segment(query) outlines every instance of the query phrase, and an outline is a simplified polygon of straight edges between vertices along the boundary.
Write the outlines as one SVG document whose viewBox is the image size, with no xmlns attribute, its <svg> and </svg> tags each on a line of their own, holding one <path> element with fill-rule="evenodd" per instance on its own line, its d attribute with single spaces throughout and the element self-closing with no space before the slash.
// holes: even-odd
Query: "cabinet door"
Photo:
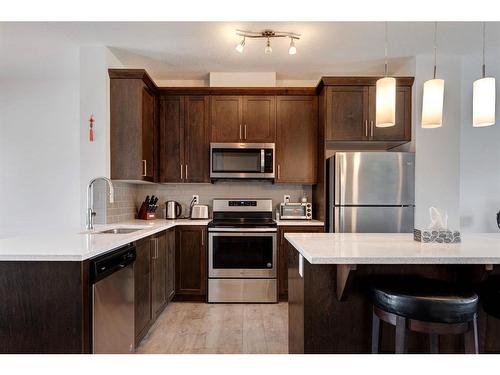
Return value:
<svg viewBox="0 0 500 375">
<path fill-rule="evenodd" d="M 167 231 L 167 253 L 166 288 L 167 302 L 170 302 L 173 298 L 175 294 L 175 250 L 176 246 L 175 229 L 171 229 Z"/>
<path fill-rule="evenodd" d="M 184 176 L 185 182 L 191 182 L 195 183 L 206 182 L 210 182 L 209 171 L 210 152 L 209 151 L 209 96 L 198 96 L 194 97 L 186 96 L 184 108 L 184 141 L 185 169 Z"/>
<path fill-rule="evenodd" d="M 368 86 L 336 86 L 327 88 L 327 108 L 326 141 L 357 141 L 368 140 Z"/>
<path fill-rule="evenodd" d="M 148 238 L 137 241 L 136 246 L 137 257 L 134 263 L 134 285 L 135 307 L 135 327 L 136 345 L 140 341 L 149 328 L 152 316 L 151 315 L 151 253 L 150 249 L 153 242 L 151 238 Z"/>
<path fill-rule="evenodd" d="M 277 99 L 277 135 L 276 166 L 276 182 L 291 183 L 305 183 L 312 184 L 316 183 L 317 155 L 318 122 L 317 115 L 317 97 L 309 96 L 279 96 Z"/>
<path fill-rule="evenodd" d="M 176 278 L 175 289 L 176 299 L 183 299 L 183 297 L 198 297 L 193 299 L 201 300 L 205 300 L 207 279 L 206 272 L 206 241 L 205 237 L 206 231 L 206 227 L 194 226 L 179 226 L 177 229 L 176 254 Z"/>
<path fill-rule="evenodd" d="M 157 138 L 155 134 L 156 131 L 155 126 L 155 97 L 145 85 L 142 90 L 142 152 L 143 176 L 151 181 L 155 181 L 156 173 L 155 142 Z"/>
<path fill-rule="evenodd" d="M 183 158 L 184 154 L 184 98 L 181 96 L 167 96 L 160 99 L 160 182 L 182 182 L 184 177 L 184 162 Z"/>
<path fill-rule="evenodd" d="M 168 245 L 166 232 L 165 231 L 155 236 L 152 249 L 151 248 L 152 258 L 152 313 L 153 317 L 157 317 L 163 310 L 167 301 L 167 294 L 166 290 L 167 284 L 166 277 L 167 279 L 167 256 L 168 258 L 167 249 Z"/>
<path fill-rule="evenodd" d="M 275 96 L 243 96 L 243 138 L 245 142 L 267 142 L 271 143 L 275 142 L 275 130 L 276 118 L 275 113 L 276 111 Z"/>
<path fill-rule="evenodd" d="M 383 128 L 378 128 L 375 126 L 376 110 L 376 88 L 372 86 L 369 91 L 370 113 L 369 111 L 370 123 L 370 140 L 379 141 L 411 141 L 411 87 L 405 86 L 398 86 L 396 92 L 396 121 L 395 126 Z"/>
<path fill-rule="evenodd" d="M 239 96 L 211 96 L 211 142 L 241 142 L 243 139 L 242 114 L 242 98 Z"/>
<path fill-rule="evenodd" d="M 288 226 L 280 227 L 279 233 L 278 252 L 278 282 L 279 300 L 288 300 L 288 257 L 290 245 L 284 237 L 285 233 L 320 233 L 324 232 L 324 228 L 321 226 Z"/>
</svg>

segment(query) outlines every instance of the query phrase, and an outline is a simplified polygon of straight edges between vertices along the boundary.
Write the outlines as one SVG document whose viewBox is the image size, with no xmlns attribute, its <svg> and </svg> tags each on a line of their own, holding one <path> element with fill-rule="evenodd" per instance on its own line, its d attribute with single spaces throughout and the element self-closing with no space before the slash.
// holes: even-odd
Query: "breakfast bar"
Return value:
<svg viewBox="0 0 500 375">
<path fill-rule="evenodd" d="M 481 233 L 464 235 L 461 242 L 456 244 L 422 243 L 414 241 L 412 234 L 380 233 L 287 233 L 285 237 L 288 246 L 289 330 L 289 353 L 371 353 L 371 342 L 373 306 L 368 296 L 368 289 L 373 280 L 381 277 L 398 279 L 417 276 L 464 285 L 478 290 L 488 278 L 500 274 L 500 234 Z M 489 316 L 479 306 L 478 319 L 479 353 L 500 353 L 500 321 Z M 439 342 L 439 353 L 463 353 L 464 339 L 459 335 L 445 335 Z M 429 352 L 429 342 L 425 335 L 411 331 L 408 335 L 408 353 Z M 380 339 L 380 352 L 394 353 L 395 340 L 393 326 L 384 325 Z"/>
</svg>

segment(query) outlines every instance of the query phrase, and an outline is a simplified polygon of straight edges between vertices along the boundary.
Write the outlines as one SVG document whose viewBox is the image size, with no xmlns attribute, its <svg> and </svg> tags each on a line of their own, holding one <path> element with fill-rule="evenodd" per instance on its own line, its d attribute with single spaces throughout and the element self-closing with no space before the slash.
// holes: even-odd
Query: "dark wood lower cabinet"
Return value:
<svg viewBox="0 0 500 375">
<path fill-rule="evenodd" d="M 279 228 L 278 235 L 278 293 L 280 301 L 288 301 L 288 257 L 290 244 L 284 237 L 285 233 L 319 233 L 324 232 L 324 226 L 283 226 Z"/>
<path fill-rule="evenodd" d="M 166 287 L 167 303 L 171 301 L 174 297 L 175 293 L 175 260 L 176 238 L 176 232 L 173 227 L 166 232 L 167 242 L 167 262 L 166 283 Z"/>
<path fill-rule="evenodd" d="M 176 252 L 175 256 L 176 260 L 175 265 L 176 276 L 175 287 L 175 300 L 182 301 L 205 301 L 207 290 L 207 250 L 206 227 L 202 226 L 178 226 L 176 229 Z"/>
<path fill-rule="evenodd" d="M 153 241 L 153 246 L 151 250 L 151 260 L 152 270 L 151 274 L 152 286 L 152 318 L 154 319 L 159 316 L 165 307 L 167 302 L 167 271 L 168 249 L 167 235 L 166 231 L 164 231 L 154 236 Z"/>
<path fill-rule="evenodd" d="M 134 263 L 134 284 L 135 306 L 135 345 L 138 346 L 138 345 L 149 329 L 152 321 L 152 312 L 151 303 L 152 299 L 151 290 L 151 250 L 154 240 L 150 237 L 136 241 L 136 247 L 137 257 Z"/>
</svg>

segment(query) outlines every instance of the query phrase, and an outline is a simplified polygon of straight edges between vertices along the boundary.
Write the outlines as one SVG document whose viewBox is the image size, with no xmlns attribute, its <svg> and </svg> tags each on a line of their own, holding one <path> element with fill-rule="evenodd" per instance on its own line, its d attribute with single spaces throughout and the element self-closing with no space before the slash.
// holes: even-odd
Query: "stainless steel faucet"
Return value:
<svg viewBox="0 0 500 375">
<path fill-rule="evenodd" d="M 87 201 L 86 224 L 86 229 L 91 231 L 94 227 L 93 222 L 94 217 L 96 213 L 93 209 L 93 183 L 99 180 L 104 180 L 108 184 L 109 188 L 109 199 L 110 203 L 114 203 L 114 188 L 112 182 L 109 178 L 105 177 L 97 177 L 89 181 L 87 189 Z"/>
</svg>

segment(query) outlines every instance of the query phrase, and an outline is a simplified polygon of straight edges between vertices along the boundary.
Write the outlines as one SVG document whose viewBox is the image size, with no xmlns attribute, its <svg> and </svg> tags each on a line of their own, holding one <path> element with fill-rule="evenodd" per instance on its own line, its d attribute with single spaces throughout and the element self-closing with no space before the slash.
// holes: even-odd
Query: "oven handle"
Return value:
<svg viewBox="0 0 500 375">
<path fill-rule="evenodd" d="M 267 232 L 265 233 L 272 232 L 277 232 L 277 228 L 258 228 L 260 229 L 252 228 L 209 228 L 208 231 L 213 233 L 214 232 L 247 232 L 260 233 Z"/>
</svg>

